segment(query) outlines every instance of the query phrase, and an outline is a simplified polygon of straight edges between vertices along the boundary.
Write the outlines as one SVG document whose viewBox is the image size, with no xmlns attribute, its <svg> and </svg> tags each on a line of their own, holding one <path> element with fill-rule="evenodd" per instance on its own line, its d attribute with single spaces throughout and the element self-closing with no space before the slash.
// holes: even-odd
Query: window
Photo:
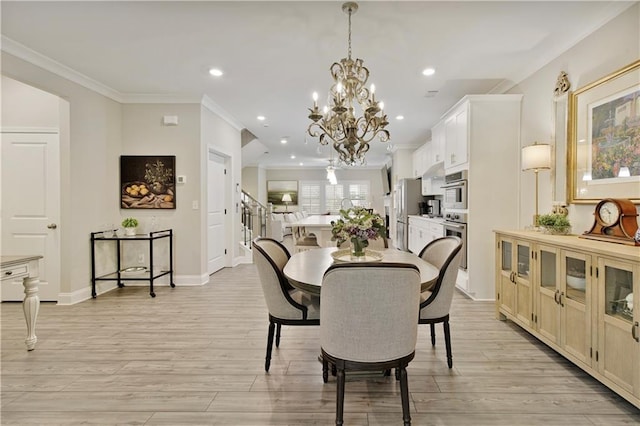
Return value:
<svg viewBox="0 0 640 426">
<path fill-rule="evenodd" d="M 342 206 L 342 202 L 345 198 L 350 199 L 354 206 L 358 206 L 369 207 L 369 199 L 370 195 L 369 190 L 370 185 L 368 181 L 345 181 L 341 182 L 336 185 L 332 185 L 324 181 L 300 181 L 299 203 L 300 209 L 310 214 L 326 214 L 324 213 L 338 214 Z"/>
</svg>

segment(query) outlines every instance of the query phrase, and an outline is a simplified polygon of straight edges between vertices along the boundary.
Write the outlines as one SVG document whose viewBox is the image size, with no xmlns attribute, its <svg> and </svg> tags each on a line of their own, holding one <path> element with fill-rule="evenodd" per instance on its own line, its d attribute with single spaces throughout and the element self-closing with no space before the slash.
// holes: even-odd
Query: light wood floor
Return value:
<svg viewBox="0 0 640 426">
<path fill-rule="evenodd" d="M 150 298 L 146 287 L 125 287 L 71 307 L 42 303 L 37 328 L 38 342 L 35 351 L 27 352 L 24 345 L 25 327 L 20 303 L 2 303 L 1 398 L 1 423 L 5 425 L 95 424 L 198 425 L 331 425 L 335 417 L 335 379 L 323 385 L 319 361 L 319 327 L 284 327 L 280 349 L 275 349 L 269 375 L 263 372 L 268 315 L 254 265 L 246 265 L 218 271 L 204 287 L 158 287 L 156 299 Z M 413 425 L 563 425 L 640 425 L 640 411 L 513 325 L 493 319 L 493 304 L 474 302 L 456 294 L 452 311 L 453 370 L 447 368 L 440 326 L 435 350 L 430 346 L 428 326 L 420 326 L 416 356 L 408 369 Z M 347 377 L 345 412 L 346 425 L 402 425 L 399 387 L 395 380 L 377 375 Z"/>
</svg>

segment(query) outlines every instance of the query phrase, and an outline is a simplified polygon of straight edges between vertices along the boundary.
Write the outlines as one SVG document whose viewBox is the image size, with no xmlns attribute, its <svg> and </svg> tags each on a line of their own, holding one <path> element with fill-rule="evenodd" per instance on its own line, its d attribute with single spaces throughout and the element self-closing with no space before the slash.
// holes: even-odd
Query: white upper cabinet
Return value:
<svg viewBox="0 0 640 426">
<path fill-rule="evenodd" d="M 445 170 L 455 168 L 460 168 L 468 163 L 468 145 L 469 141 L 468 116 L 469 105 L 467 101 L 458 106 L 444 121 L 444 166 Z"/>
<path fill-rule="evenodd" d="M 416 149 L 413 154 L 413 178 L 420 178 L 426 172 L 427 168 L 427 162 L 428 152 L 430 148 L 430 144 L 429 142 Z"/>
<path fill-rule="evenodd" d="M 445 151 L 445 134 L 444 123 L 440 122 L 432 128 L 432 137 L 430 149 L 428 153 L 429 157 L 427 169 L 436 164 L 444 161 Z"/>
</svg>

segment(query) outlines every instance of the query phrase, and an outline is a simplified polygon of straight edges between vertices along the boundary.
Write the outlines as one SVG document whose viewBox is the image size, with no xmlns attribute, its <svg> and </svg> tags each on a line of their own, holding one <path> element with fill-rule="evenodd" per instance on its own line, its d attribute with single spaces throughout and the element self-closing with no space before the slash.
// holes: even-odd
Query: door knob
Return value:
<svg viewBox="0 0 640 426">
<path fill-rule="evenodd" d="M 46 226 L 48 227 L 46 228 L 51 229 L 56 229 L 57 227 L 58 226 L 54 223 L 52 223 Z"/>
</svg>

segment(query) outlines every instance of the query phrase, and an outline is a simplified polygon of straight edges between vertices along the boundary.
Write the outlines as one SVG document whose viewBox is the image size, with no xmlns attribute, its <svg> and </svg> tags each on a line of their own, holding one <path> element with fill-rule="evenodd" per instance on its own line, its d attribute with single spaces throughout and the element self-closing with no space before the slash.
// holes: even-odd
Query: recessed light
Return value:
<svg viewBox="0 0 640 426">
<path fill-rule="evenodd" d="M 302 166 L 305 164 L 302 162 L 300 162 L 299 165 Z"/>
<path fill-rule="evenodd" d="M 404 118 L 405 117 L 401 115 L 397 115 L 399 116 L 396 116 L 396 120 L 403 120 Z"/>
<path fill-rule="evenodd" d="M 287 142 L 288 141 L 284 138 L 280 140 L 281 144 L 286 144 Z"/>
<path fill-rule="evenodd" d="M 223 75 L 223 72 L 219 69 L 215 68 L 211 68 L 209 71 L 209 72 L 212 76 L 219 77 Z"/>
<path fill-rule="evenodd" d="M 297 157 L 295 155 L 290 155 L 292 156 L 289 158 L 294 159 Z"/>
<path fill-rule="evenodd" d="M 259 121 L 263 121 L 267 118 L 264 116 L 260 115 L 256 117 Z"/>
<path fill-rule="evenodd" d="M 435 74 L 435 69 L 433 68 L 425 68 L 422 73 L 426 76 L 430 76 Z"/>
</svg>

